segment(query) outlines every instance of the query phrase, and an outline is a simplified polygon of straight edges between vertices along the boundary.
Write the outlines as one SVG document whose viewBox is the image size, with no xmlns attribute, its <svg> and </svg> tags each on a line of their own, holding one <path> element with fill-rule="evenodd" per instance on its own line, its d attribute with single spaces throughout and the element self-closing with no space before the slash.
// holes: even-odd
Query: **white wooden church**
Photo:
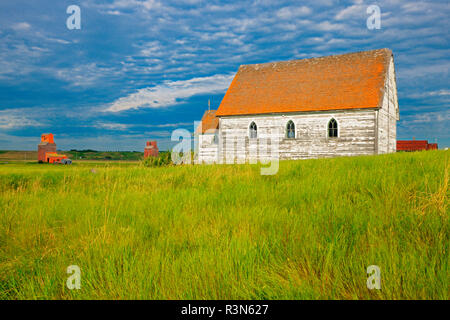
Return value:
<svg viewBox="0 0 450 320">
<path fill-rule="evenodd" d="M 396 152 L 396 123 L 399 118 L 395 71 L 392 50 L 386 49 L 360 52 L 307 59 L 240 66 L 218 109 L 206 111 L 196 132 L 198 138 L 197 163 L 227 163 L 257 161 L 267 157 L 266 148 L 276 147 L 277 159 L 298 159 L 378 154 Z"/>
</svg>

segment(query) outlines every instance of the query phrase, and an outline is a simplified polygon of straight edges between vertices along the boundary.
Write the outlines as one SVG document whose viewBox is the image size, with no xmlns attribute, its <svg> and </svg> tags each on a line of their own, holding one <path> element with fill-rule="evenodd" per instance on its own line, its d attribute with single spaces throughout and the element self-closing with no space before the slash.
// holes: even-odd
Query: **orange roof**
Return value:
<svg viewBox="0 0 450 320">
<path fill-rule="evenodd" d="M 368 51 L 316 58 L 240 66 L 217 111 L 216 116 L 313 111 L 335 110 L 359 108 L 377 108 L 381 106 L 384 92 L 384 85 L 392 52 L 388 48 Z"/>
<path fill-rule="evenodd" d="M 218 129 L 219 125 L 219 119 L 216 115 L 216 110 L 208 110 L 210 111 L 205 111 L 201 121 L 201 133 L 205 133 L 208 130 L 213 130 Z M 200 130 L 200 125 L 197 129 L 197 134 Z"/>
<path fill-rule="evenodd" d="M 54 143 L 54 139 L 53 134 L 49 133 L 47 134 L 42 134 L 41 137 L 41 142 Z"/>
<path fill-rule="evenodd" d="M 46 156 L 49 157 L 67 157 L 67 156 L 63 154 L 51 153 L 46 153 Z"/>
</svg>

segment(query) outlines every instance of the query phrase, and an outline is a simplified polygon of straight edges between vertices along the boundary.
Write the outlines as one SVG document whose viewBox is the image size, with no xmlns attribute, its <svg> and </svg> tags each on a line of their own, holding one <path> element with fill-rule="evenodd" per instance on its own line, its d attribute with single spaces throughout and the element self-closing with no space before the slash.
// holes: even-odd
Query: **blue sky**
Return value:
<svg viewBox="0 0 450 320">
<path fill-rule="evenodd" d="M 449 29 L 450 6 L 448 1 L 348 1 L 317 0 L 311 1 L 275 1 L 271 0 L 239 1 L 190 0 L 184 1 L 130 0 L 95 1 L 91 0 L 34 0 L 0 1 L 0 149 L 35 150 L 41 133 L 53 132 L 59 149 L 143 150 L 146 140 L 156 139 L 163 150 L 169 146 L 171 133 L 174 129 L 183 128 L 193 131 L 193 122 L 200 120 L 210 98 L 213 110 L 217 108 L 239 65 L 305 58 L 388 47 L 394 52 L 401 119 L 398 123 L 398 139 L 426 139 L 438 142 L 440 148 L 450 146 Z M 81 10 L 81 30 L 69 30 L 66 25 L 68 5 L 78 5 Z M 381 29 L 368 30 L 366 23 L 368 6 L 374 4 L 381 8 Z"/>
</svg>

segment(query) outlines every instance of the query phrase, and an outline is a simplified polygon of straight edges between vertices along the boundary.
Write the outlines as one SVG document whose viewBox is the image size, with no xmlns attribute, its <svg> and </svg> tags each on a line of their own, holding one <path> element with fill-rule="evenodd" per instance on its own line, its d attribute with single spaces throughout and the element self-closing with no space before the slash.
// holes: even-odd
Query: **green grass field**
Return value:
<svg viewBox="0 0 450 320">
<path fill-rule="evenodd" d="M 42 165 L 31 163 L 0 164 L 0 299 L 449 299 L 449 253 L 448 175 L 450 167 L 448 150 L 375 156 L 281 162 L 278 175 L 260 176 L 260 165 L 216 165 L 146 168 L 136 163 L 76 163 L 72 166 Z M 81 290 L 69 290 L 66 286 L 68 265 L 78 265 L 81 270 Z M 381 270 L 381 290 L 368 290 L 366 267 L 377 264 Z"/>
</svg>

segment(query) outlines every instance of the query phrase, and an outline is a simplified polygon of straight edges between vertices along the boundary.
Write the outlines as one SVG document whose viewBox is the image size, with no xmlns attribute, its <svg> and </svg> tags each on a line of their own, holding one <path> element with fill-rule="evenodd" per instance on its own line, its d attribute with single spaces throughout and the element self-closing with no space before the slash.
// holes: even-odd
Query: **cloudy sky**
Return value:
<svg viewBox="0 0 450 320">
<path fill-rule="evenodd" d="M 200 120 L 210 98 L 213 110 L 217 108 L 239 65 L 305 58 L 388 47 L 394 52 L 401 119 L 398 124 L 398 139 L 428 139 L 441 147 L 450 146 L 449 29 L 450 6 L 448 1 L 351 1 L 325 0 L 303 1 L 257 0 L 253 1 L 177 0 L 69 0 L 0 0 L 0 149 L 34 150 L 43 132 L 53 132 L 59 149 L 142 150 L 146 140 L 156 139 L 163 149 L 169 147 L 171 133 L 176 127 L 193 131 L 193 122 Z M 381 9 L 381 28 L 369 30 L 367 26 L 367 8 L 375 3 Z M 78 5 L 81 10 L 81 29 L 68 29 L 66 22 L 70 15 L 66 11 L 69 5 Z"/>
</svg>

